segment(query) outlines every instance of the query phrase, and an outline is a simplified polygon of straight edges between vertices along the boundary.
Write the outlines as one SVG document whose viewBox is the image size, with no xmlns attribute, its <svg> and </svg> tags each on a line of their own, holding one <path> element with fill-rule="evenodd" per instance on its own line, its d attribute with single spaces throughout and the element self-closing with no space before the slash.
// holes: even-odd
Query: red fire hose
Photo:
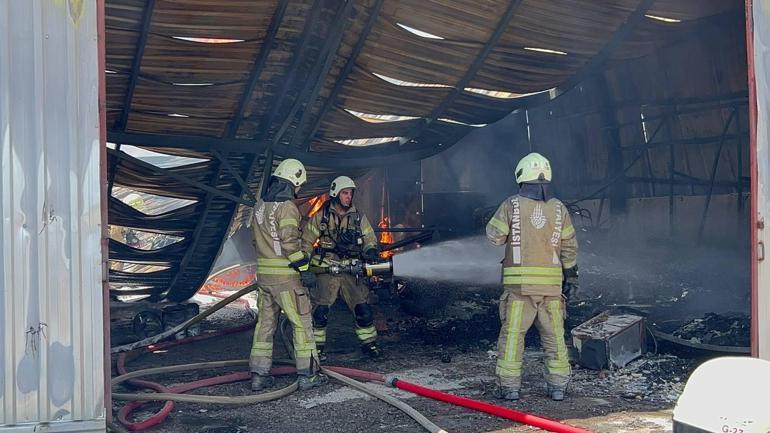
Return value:
<svg viewBox="0 0 770 433">
<path fill-rule="evenodd" d="M 151 381 L 134 379 L 127 381 L 132 385 L 141 388 L 150 389 L 160 393 L 182 393 L 198 388 L 239 381 L 248 378 L 248 373 L 237 373 L 198 381 L 169 388 Z M 128 420 L 131 413 L 148 402 L 130 402 L 121 408 L 118 414 L 118 419 L 128 430 L 135 431 L 145 430 L 163 422 L 174 409 L 174 401 L 166 401 L 160 410 L 143 421 L 132 423 Z M 245 331 L 253 329 L 254 323 L 250 323 L 232 328 L 183 339 L 183 340 L 163 342 L 148 346 L 140 351 L 148 351 L 163 350 L 180 345 Z M 141 350 L 133 352 L 123 352 L 118 356 L 117 365 L 118 375 L 127 373 L 126 364 L 129 354 L 135 354 Z"/>
<path fill-rule="evenodd" d="M 558 422 L 511 409 L 494 405 L 480 401 L 454 395 L 435 390 L 421 386 L 396 378 L 385 379 L 389 385 L 419 395 L 460 406 L 494 415 L 503 418 L 540 428 L 549 431 L 559 433 L 591 433 L 590 431 Z"/>
<path fill-rule="evenodd" d="M 386 378 L 383 374 L 344 367 L 325 367 L 325 368 L 349 377 L 385 383 L 408 392 L 471 409 L 557 433 L 592 433 L 587 430 L 511 409 L 494 405 L 480 401 L 453 395 L 417 385 L 397 378 Z M 163 393 L 183 393 L 198 388 L 246 380 L 250 377 L 249 372 L 239 372 L 205 379 L 169 388 L 147 381 L 136 381 L 143 386 Z M 143 430 L 159 424 L 165 420 L 173 409 L 173 402 L 167 402 L 160 411 L 143 421 L 131 424 L 128 420 L 131 413 L 143 404 L 143 402 L 130 402 L 118 413 L 118 420 L 130 430 Z M 277 367 L 270 372 L 274 375 L 287 375 L 295 372 L 294 367 Z"/>
<path fill-rule="evenodd" d="M 163 386 L 149 381 L 138 381 L 132 380 L 131 383 L 141 385 L 135 382 L 141 382 L 142 387 L 151 389 L 161 393 L 172 393 L 181 394 L 196 389 L 212 386 L 248 380 L 251 374 L 247 372 L 239 372 L 220 376 L 213 377 L 179 385 L 169 388 Z M 141 431 L 157 425 L 163 422 L 170 414 L 174 407 L 174 402 L 168 400 L 159 411 L 142 421 L 134 423 L 129 422 L 130 415 L 138 408 L 147 403 L 142 401 L 131 401 L 121 408 L 118 414 L 118 420 L 122 424 L 129 430 L 134 431 Z M 297 371 L 292 367 L 281 367 L 272 369 L 271 374 L 278 376 L 291 374 Z"/>
<path fill-rule="evenodd" d="M 557 433 L 591 433 L 590 431 L 511 409 L 434 390 L 392 377 L 386 378 L 383 374 L 342 367 L 324 367 L 324 368 L 348 377 L 385 383 L 408 392 L 471 409 Z M 139 387 L 150 389 L 160 393 L 184 393 L 198 388 L 246 380 L 251 376 L 249 372 L 238 372 L 169 387 L 148 380 L 128 379 L 129 383 Z M 143 421 L 132 423 L 128 421 L 130 414 L 147 401 L 130 401 L 118 412 L 118 420 L 130 430 L 135 431 L 143 430 L 159 424 L 167 418 L 174 408 L 174 401 L 166 401 L 161 410 Z M 189 338 L 179 341 L 166 342 L 148 346 L 118 355 L 117 369 L 120 375 L 126 374 L 126 363 L 129 353 L 136 354 L 146 351 L 154 351 L 192 342 L 251 329 L 253 323 L 239 327 Z M 271 374 L 276 375 L 292 374 L 296 371 L 293 367 L 280 367 L 272 369 Z M 436 426 L 425 419 L 437 431 L 442 431 Z M 418 413 L 419 417 L 425 418 Z"/>
</svg>

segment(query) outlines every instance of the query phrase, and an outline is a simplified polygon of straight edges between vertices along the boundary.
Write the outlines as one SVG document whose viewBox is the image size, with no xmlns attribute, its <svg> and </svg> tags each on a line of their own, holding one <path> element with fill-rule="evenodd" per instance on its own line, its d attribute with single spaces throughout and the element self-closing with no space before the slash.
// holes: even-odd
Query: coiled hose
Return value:
<svg viewBox="0 0 770 433">
<path fill-rule="evenodd" d="M 118 371 L 120 375 L 112 379 L 111 386 L 126 382 L 135 386 L 156 391 L 155 393 L 112 393 L 113 400 L 130 401 L 118 412 L 118 419 L 128 430 L 137 431 L 143 430 L 159 424 L 167 418 L 174 408 L 174 402 L 185 402 L 242 405 L 269 401 L 285 397 L 298 389 L 297 381 L 281 389 L 260 394 L 244 396 L 209 396 L 182 394 L 195 389 L 246 380 L 252 376 L 247 372 L 240 372 L 209 378 L 175 386 L 169 388 L 154 382 L 136 379 L 144 376 L 202 369 L 248 366 L 248 360 L 219 361 L 160 367 L 127 372 L 126 364 L 129 357 L 135 357 L 145 350 L 158 350 L 246 330 L 252 328 L 254 323 L 223 331 L 189 338 L 183 340 L 153 344 L 184 330 L 244 295 L 256 289 L 256 284 L 240 290 L 219 302 L 201 314 L 176 327 L 156 336 L 137 342 L 113 348 L 111 353 L 120 353 L 118 360 Z M 448 433 L 409 405 L 394 398 L 367 387 L 353 379 L 344 375 L 383 382 L 383 376 L 379 374 L 345 368 L 324 367 L 323 371 L 335 380 L 373 396 L 403 411 L 431 433 Z M 147 401 L 166 401 L 160 411 L 145 420 L 135 423 L 129 421 L 130 414 Z M 292 367 L 280 367 L 271 369 L 271 374 L 276 375 L 290 374 L 297 371 Z M 276 365 L 288 362 L 275 361 Z"/>
<path fill-rule="evenodd" d="M 156 374 L 162 374 L 206 368 L 222 368 L 248 365 L 248 360 L 219 361 L 161 367 L 125 372 L 125 362 L 130 354 L 121 353 L 118 364 L 120 375 L 111 380 L 112 386 L 128 381 L 158 392 L 137 394 L 117 393 L 112 394 L 114 399 L 132 401 L 119 412 L 119 421 L 132 430 L 140 430 L 159 424 L 171 413 L 174 401 L 241 405 L 274 400 L 285 396 L 297 390 L 297 382 L 278 390 L 256 395 L 228 397 L 224 396 L 185 395 L 180 394 L 201 387 L 247 380 L 251 375 L 247 372 L 233 373 L 167 388 L 152 382 L 135 380 L 136 378 Z M 324 373 L 348 386 L 352 387 L 388 403 L 409 415 L 430 433 L 448 433 L 406 403 L 367 387 L 351 378 L 356 377 L 361 379 L 387 383 L 398 388 L 435 399 L 531 425 L 557 433 L 591 433 L 586 430 L 499 406 L 430 389 L 395 378 L 386 379 L 382 374 L 341 367 L 321 367 Z M 163 343 L 154 347 L 150 345 L 184 330 L 243 295 L 257 288 L 253 285 L 243 289 L 224 299 L 194 318 L 155 337 L 113 349 L 113 353 L 135 351 L 141 348 L 155 349 L 173 346 L 212 337 L 212 335 L 194 337 L 175 342 Z M 140 423 L 132 424 L 127 421 L 129 414 L 144 401 L 167 401 L 159 413 Z M 275 375 L 290 374 L 296 371 L 293 367 L 277 367 L 270 372 Z M 222 333 L 232 333 L 231 329 Z"/>
<path fill-rule="evenodd" d="M 162 416 L 162 419 L 155 419 L 150 423 L 145 422 L 134 424 L 127 421 L 130 413 L 141 405 L 135 403 L 127 405 L 120 411 L 118 419 L 130 430 L 141 430 L 156 425 L 167 417 L 171 410 L 167 408 L 169 402 L 209 403 L 231 405 L 243 405 L 275 400 L 286 396 L 297 390 L 297 382 L 278 390 L 255 395 L 241 396 L 221 396 L 187 395 L 182 393 L 202 387 L 247 380 L 251 377 L 248 372 L 239 372 L 198 381 L 169 388 L 154 384 L 148 387 L 159 392 L 154 393 L 113 393 L 113 399 L 133 402 L 166 401 L 167 403 L 153 418 Z M 428 431 L 432 433 L 448 433 L 409 405 L 392 397 L 370 388 L 355 380 L 340 373 L 341 372 L 364 379 L 370 378 L 381 379 L 382 375 L 346 368 L 322 367 L 324 373 L 346 385 L 366 393 L 398 408 L 416 421 Z M 112 379 L 112 386 L 141 377 L 160 374 L 164 374 L 201 369 L 222 368 L 248 366 L 248 360 L 240 360 L 220 361 L 178 365 L 145 369 L 123 374 Z M 291 374 L 296 371 L 293 367 L 273 368 L 270 374 L 277 375 Z M 288 362 L 275 361 L 284 364 Z"/>
</svg>

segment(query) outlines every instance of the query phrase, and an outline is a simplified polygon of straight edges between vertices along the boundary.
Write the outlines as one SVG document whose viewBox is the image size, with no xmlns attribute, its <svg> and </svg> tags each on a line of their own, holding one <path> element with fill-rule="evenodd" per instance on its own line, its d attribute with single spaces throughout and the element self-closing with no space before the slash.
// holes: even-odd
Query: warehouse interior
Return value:
<svg viewBox="0 0 770 433">
<path fill-rule="evenodd" d="M 554 194 L 567 205 L 578 233 L 581 296 L 568 302 L 568 331 L 606 310 L 644 316 L 640 357 L 621 368 L 575 368 L 570 400 L 561 406 L 539 394 L 537 335 L 528 335 L 525 363 L 532 363 L 526 397 L 513 407 L 597 431 L 670 431 L 670 412 L 689 374 L 702 361 L 724 354 L 748 354 L 750 343 L 750 243 L 749 96 L 744 2 L 729 0 L 508 1 L 386 0 L 105 0 L 106 51 L 105 56 L 110 299 L 113 349 L 167 329 L 160 313 L 136 320 L 140 313 L 195 303 L 198 309 L 253 283 L 254 253 L 248 228 L 253 200 L 263 192 L 273 168 L 288 157 L 304 161 L 310 178 L 298 201 L 305 217 L 318 210 L 333 177 L 346 174 L 357 181 L 355 203 L 375 225 L 381 245 L 392 245 L 393 279 L 372 283 L 376 323 L 386 356 L 373 362 L 356 353 L 344 305 L 335 305 L 330 358 L 337 365 L 403 374 L 438 388 L 492 402 L 493 354 L 499 326 L 496 303 L 501 291 L 499 264 L 503 254 L 484 239 L 484 227 L 499 203 L 517 191 L 512 168 L 528 152 L 540 152 L 552 162 Z M 184 402 L 149 431 L 251 432 L 262 431 L 421 431 L 421 426 L 381 403 L 337 386 L 254 406 L 221 406 Z M 231 338 L 151 351 L 133 360 L 131 369 L 248 357 L 251 333 L 247 326 Z M 527 431 L 511 421 L 411 399 L 411 404 L 449 431 Z M 202 322 L 203 331 L 252 323 L 250 295 Z M 153 402 L 118 420 L 134 429 L 164 405 Z M 248 394 L 246 384 L 235 382 L 201 392 L 213 396 Z M 177 384 L 205 377 L 204 372 L 169 374 L 167 382 Z M 125 402 L 113 400 L 115 414 L 125 410 Z"/>
</svg>

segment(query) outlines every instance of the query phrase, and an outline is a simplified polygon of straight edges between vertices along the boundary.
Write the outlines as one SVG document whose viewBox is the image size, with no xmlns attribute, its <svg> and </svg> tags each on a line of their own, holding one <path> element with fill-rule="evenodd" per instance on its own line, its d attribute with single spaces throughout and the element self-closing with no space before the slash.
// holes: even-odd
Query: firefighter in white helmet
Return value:
<svg viewBox="0 0 770 433">
<path fill-rule="evenodd" d="M 504 201 L 486 226 L 487 237 L 495 245 L 506 245 L 502 269 L 502 278 L 504 289 L 499 308 L 502 325 L 498 341 L 498 353 L 496 371 L 499 380 L 498 397 L 510 400 L 518 400 L 521 382 L 524 339 L 528 329 L 534 323 L 539 332 L 545 355 L 545 379 L 550 397 L 554 400 L 562 400 L 571 374 L 564 333 L 565 298 L 577 290 L 577 245 L 576 234 L 567 209 L 561 201 L 552 197 L 549 188 L 552 176 L 549 160 L 537 153 L 530 153 L 519 162 L 515 170 L 516 181 L 520 188 L 519 192 Z"/>
<path fill-rule="evenodd" d="M 312 264 L 328 270 L 331 263 L 354 259 L 371 262 L 380 259 L 376 236 L 368 219 L 354 207 L 353 200 L 356 186 L 353 180 L 346 176 L 338 176 L 331 184 L 329 192 L 330 198 L 324 205 L 322 209 L 311 218 L 303 230 L 303 250 L 313 252 Z M 373 311 L 369 301 L 369 288 L 359 276 L 342 272 L 335 274 L 326 272 L 318 274 L 317 288 L 310 290 L 314 308 L 313 321 L 315 338 L 322 357 L 325 344 L 329 310 L 340 294 L 355 317 L 355 332 L 361 344 L 362 351 L 371 357 L 377 357 L 381 353 L 376 343 L 377 333 L 374 324 Z"/>
<path fill-rule="evenodd" d="M 300 389 L 307 389 L 327 382 L 329 378 L 319 373 L 318 355 L 312 332 L 311 305 L 306 288 L 301 285 L 300 274 L 308 271 L 309 257 L 302 251 L 299 230 L 300 214 L 294 200 L 301 185 L 306 182 L 306 171 L 302 163 L 294 159 L 286 159 L 281 162 L 272 174 L 266 193 L 256 201 L 252 226 L 256 249 L 258 294 L 257 299 L 259 315 L 254 334 L 249 364 L 252 375 L 251 387 L 254 392 L 271 386 L 274 381 L 270 374 L 273 350 L 273 338 L 282 309 L 293 327 L 294 354 Z"/>
</svg>

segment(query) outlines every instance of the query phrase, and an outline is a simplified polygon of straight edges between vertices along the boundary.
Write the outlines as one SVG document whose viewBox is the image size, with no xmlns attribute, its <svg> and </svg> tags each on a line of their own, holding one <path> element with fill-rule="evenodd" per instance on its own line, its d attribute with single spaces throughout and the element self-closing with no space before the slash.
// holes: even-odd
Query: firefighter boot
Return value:
<svg viewBox="0 0 770 433">
<path fill-rule="evenodd" d="M 520 397 L 519 390 L 511 387 L 505 386 L 499 386 L 495 392 L 495 396 L 500 399 L 515 401 L 519 400 Z"/>
<path fill-rule="evenodd" d="M 565 389 L 562 387 L 547 385 L 547 390 L 548 394 L 552 400 L 557 401 L 563 401 L 565 397 Z"/>
<path fill-rule="evenodd" d="M 377 342 L 369 342 L 367 343 L 363 343 L 361 347 L 362 353 L 369 356 L 371 358 L 377 358 L 381 356 L 381 352 L 376 343 Z"/>
<path fill-rule="evenodd" d="M 310 376 L 300 375 L 298 382 L 298 389 L 303 391 L 316 387 L 324 385 L 328 382 L 328 376 L 318 373 L 316 373 Z"/>
<path fill-rule="evenodd" d="M 273 376 L 267 375 L 260 375 L 252 372 L 251 384 L 251 388 L 254 392 L 263 390 L 270 387 L 274 384 L 275 380 Z"/>
</svg>

